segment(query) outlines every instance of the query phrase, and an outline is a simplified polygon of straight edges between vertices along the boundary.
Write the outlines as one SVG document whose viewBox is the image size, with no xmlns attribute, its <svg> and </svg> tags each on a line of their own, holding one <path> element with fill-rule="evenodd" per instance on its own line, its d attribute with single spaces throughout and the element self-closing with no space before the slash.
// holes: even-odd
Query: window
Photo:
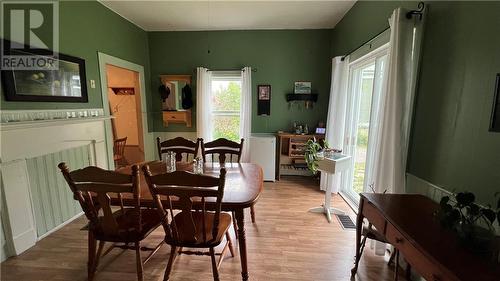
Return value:
<svg viewBox="0 0 500 281">
<path fill-rule="evenodd" d="M 342 174 L 341 192 L 356 205 L 359 200 L 359 193 L 370 190 L 371 179 L 373 172 L 374 136 L 377 132 L 378 117 L 380 109 L 380 97 L 382 89 L 382 83 L 385 72 L 387 56 L 387 48 L 384 46 L 379 49 L 361 58 L 350 64 L 348 92 L 347 113 L 345 122 L 345 129 L 344 152 L 352 157 L 351 169 L 347 172 Z"/>
<path fill-rule="evenodd" d="M 234 141 L 239 142 L 240 138 L 240 115 L 242 84 L 240 72 L 232 73 L 231 74 L 214 72 L 212 77 L 211 86 L 211 96 L 212 108 L 211 112 L 213 121 L 212 132 L 213 139 L 224 138 Z"/>
</svg>

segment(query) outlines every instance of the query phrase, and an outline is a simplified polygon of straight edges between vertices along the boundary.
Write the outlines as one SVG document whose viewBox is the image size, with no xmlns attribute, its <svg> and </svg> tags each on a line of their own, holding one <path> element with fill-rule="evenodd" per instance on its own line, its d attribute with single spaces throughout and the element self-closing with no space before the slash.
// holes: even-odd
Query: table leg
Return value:
<svg viewBox="0 0 500 281">
<path fill-rule="evenodd" d="M 361 253 L 360 248 L 361 250 L 361 236 L 363 219 L 364 219 L 362 212 L 364 211 L 362 210 L 363 204 L 363 199 L 361 199 L 359 205 L 359 206 L 356 223 L 356 249 L 355 264 L 351 271 L 351 275 L 355 275 L 357 271 Z"/>
<path fill-rule="evenodd" d="M 246 239 L 244 224 L 244 210 L 242 209 L 238 209 L 240 210 L 236 210 L 236 218 L 238 226 L 238 237 L 239 249 L 241 266 L 242 272 L 241 270 L 242 280 L 244 281 L 248 280 L 249 276 L 248 277 L 247 260 Z"/>
</svg>

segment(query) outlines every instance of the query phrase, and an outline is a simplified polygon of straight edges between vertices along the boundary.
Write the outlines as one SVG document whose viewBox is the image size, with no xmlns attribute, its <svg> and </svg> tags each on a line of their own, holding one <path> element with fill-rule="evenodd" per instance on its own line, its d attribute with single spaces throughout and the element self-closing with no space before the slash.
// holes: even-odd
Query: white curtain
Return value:
<svg viewBox="0 0 500 281">
<path fill-rule="evenodd" d="M 333 58 L 332 63 L 332 69 L 331 88 L 330 93 L 328 114 L 326 126 L 326 134 L 325 138 L 331 148 L 342 149 L 343 147 L 344 132 L 346 108 L 347 96 L 348 74 L 349 57 L 346 57 L 343 62 L 341 56 Z M 324 172 L 321 173 L 320 190 L 326 190 L 327 185 L 332 185 L 332 192 L 335 193 L 339 192 L 341 174 L 328 174 Z"/>
<path fill-rule="evenodd" d="M 382 89 L 381 104 L 381 109 L 379 117 L 379 131 L 376 135 L 374 159 L 375 166 L 374 171 L 374 187 L 377 192 L 401 193 L 405 193 L 405 176 L 411 125 L 416 88 L 423 34 L 423 28 L 424 20 L 420 20 L 418 16 L 413 16 L 411 20 L 406 18 L 407 9 L 397 8 L 389 20 L 391 31 L 388 60 L 386 71 L 386 80 Z"/>
<path fill-rule="evenodd" d="M 197 133 L 199 138 L 203 138 L 205 142 L 206 141 L 212 141 L 212 132 L 211 99 L 211 88 L 212 72 L 207 69 L 202 67 L 198 67 L 197 70 L 196 105 L 196 119 Z"/>
<path fill-rule="evenodd" d="M 244 138 L 243 152 L 242 150 L 241 162 L 250 162 L 249 155 L 250 155 L 249 146 L 251 131 L 252 104 L 252 81 L 251 77 L 252 71 L 251 67 L 244 67 L 241 73 L 242 79 L 242 86 L 240 112 L 240 138 Z"/>
</svg>

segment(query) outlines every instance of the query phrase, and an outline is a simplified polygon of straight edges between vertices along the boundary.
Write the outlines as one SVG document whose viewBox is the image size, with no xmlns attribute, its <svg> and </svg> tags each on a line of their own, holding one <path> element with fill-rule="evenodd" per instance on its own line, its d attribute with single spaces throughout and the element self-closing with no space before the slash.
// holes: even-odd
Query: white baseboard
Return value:
<svg viewBox="0 0 500 281">
<path fill-rule="evenodd" d="M 42 240 L 44 238 L 60 229 L 70 223 L 84 214 L 85 213 L 81 212 L 66 221 L 50 230 L 44 234 L 38 237 L 37 240 L 38 241 Z"/>
</svg>

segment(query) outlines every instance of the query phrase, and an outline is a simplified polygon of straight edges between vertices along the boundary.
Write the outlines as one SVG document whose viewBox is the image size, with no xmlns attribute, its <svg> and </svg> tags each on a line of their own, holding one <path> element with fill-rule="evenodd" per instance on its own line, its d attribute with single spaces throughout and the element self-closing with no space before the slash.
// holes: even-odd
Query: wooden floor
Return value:
<svg viewBox="0 0 500 281">
<path fill-rule="evenodd" d="M 308 208 L 319 206 L 325 196 L 320 192 L 315 181 L 299 177 L 288 177 L 276 183 L 265 183 L 265 189 L 256 206 L 257 224 L 251 224 L 249 213 L 245 213 L 247 236 L 248 261 L 250 280 L 349 280 L 355 252 L 355 230 L 343 230 L 336 218 L 330 225 L 322 214 L 307 213 Z M 85 217 L 81 217 L 58 231 L 38 242 L 36 246 L 17 257 L 11 258 L 1 264 L 1 280 L 27 281 L 32 280 L 86 280 L 87 241 L 86 232 L 80 230 L 86 223 Z M 134 252 L 115 249 L 101 261 L 95 280 L 136 280 Z M 205 256 L 181 256 L 174 263 L 171 280 L 212 280 L 210 258 Z M 393 270 L 387 266 L 388 257 L 375 256 L 368 246 L 362 258 L 355 280 L 393 280 Z M 166 245 L 144 266 L 144 280 L 162 280 L 164 271 L 169 254 L 169 246 Z M 240 280 L 240 265 L 239 254 L 232 258 L 228 255 L 219 272 L 222 280 Z M 146 241 L 146 245 L 153 246 L 163 238 L 163 230 L 160 226 Z M 348 211 L 354 220 L 354 214 L 339 196 L 335 196 L 333 202 L 334 206 Z"/>
</svg>

